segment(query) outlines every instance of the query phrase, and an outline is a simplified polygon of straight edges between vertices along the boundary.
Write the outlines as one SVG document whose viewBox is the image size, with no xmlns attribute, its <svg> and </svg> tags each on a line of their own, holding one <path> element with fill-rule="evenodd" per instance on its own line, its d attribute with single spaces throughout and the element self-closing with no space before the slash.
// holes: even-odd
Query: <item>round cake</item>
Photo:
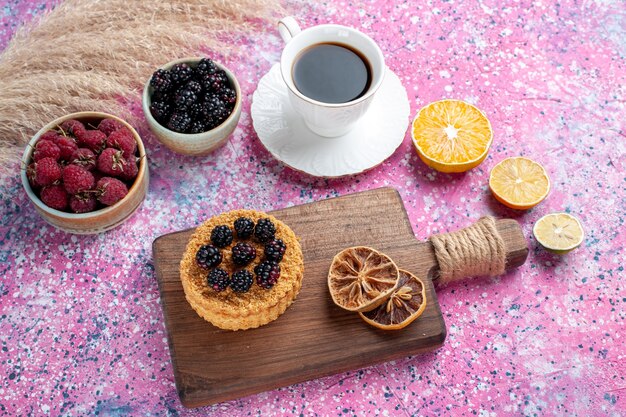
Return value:
<svg viewBox="0 0 626 417">
<path fill-rule="evenodd" d="M 235 210 L 212 217 L 197 228 L 190 239 L 180 265 L 181 280 L 187 300 L 195 311 L 205 320 L 222 329 L 241 330 L 262 326 L 278 318 L 293 302 L 301 289 L 304 267 L 302 251 L 297 236 L 286 224 L 266 213 L 252 210 Z M 247 265 L 241 266 L 242 251 L 237 252 L 237 257 L 233 261 L 233 248 L 237 245 L 245 247 L 244 255 L 256 254 Z M 238 224 L 239 229 L 235 228 L 235 221 L 242 218 L 249 219 Z M 276 264 L 280 270 L 280 274 L 275 281 Z M 241 276 L 252 277 L 252 286 L 249 278 L 241 280 Z M 274 236 L 270 236 L 272 231 L 269 223 L 273 224 Z M 221 263 L 216 264 L 221 254 Z M 241 231 L 242 238 L 236 230 Z M 229 233 L 233 236 L 230 242 Z M 270 275 L 268 270 L 275 274 Z"/>
</svg>

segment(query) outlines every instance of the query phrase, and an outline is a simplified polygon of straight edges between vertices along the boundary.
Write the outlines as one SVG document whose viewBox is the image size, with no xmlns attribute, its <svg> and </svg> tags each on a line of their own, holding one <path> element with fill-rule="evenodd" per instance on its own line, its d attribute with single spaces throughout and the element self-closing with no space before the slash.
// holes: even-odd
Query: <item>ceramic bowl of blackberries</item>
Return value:
<svg viewBox="0 0 626 417">
<path fill-rule="evenodd" d="M 66 232 L 78 234 L 95 234 L 109 230 L 125 222 L 139 207 L 147 194 L 149 178 L 146 154 L 142 140 L 134 128 L 118 117 L 101 112 L 80 112 L 66 115 L 52 121 L 35 134 L 26 148 L 22 158 L 21 180 L 24 188 L 35 209 L 46 222 Z"/>
<path fill-rule="evenodd" d="M 241 91 L 236 77 L 224 66 L 208 58 L 184 58 L 171 62 L 156 70 L 145 84 L 143 95 L 143 109 L 151 130 L 162 143 L 175 152 L 188 155 L 201 155 L 209 153 L 224 143 L 237 126 L 241 112 Z"/>
</svg>

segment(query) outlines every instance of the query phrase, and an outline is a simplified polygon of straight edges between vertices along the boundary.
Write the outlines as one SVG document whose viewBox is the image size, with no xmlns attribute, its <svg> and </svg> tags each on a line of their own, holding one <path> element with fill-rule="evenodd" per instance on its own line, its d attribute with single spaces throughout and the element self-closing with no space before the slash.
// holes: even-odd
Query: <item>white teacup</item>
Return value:
<svg viewBox="0 0 626 417">
<path fill-rule="evenodd" d="M 295 110 L 303 117 L 305 123 L 312 131 L 321 136 L 328 137 L 335 137 L 343 135 L 350 131 L 366 112 L 374 96 L 382 83 L 386 69 L 382 52 L 376 43 L 368 36 L 352 28 L 331 24 L 320 25 L 301 30 L 294 17 L 286 17 L 279 21 L 279 32 L 286 44 L 281 56 L 280 64 L 282 76 L 288 88 L 288 93 L 290 101 Z M 327 103 L 318 101 L 306 96 L 299 91 L 294 82 L 293 75 L 294 63 L 303 51 L 312 46 L 324 43 L 331 43 L 342 44 L 359 52 L 369 62 L 371 73 L 371 81 L 368 90 L 358 98 L 344 103 Z"/>
</svg>

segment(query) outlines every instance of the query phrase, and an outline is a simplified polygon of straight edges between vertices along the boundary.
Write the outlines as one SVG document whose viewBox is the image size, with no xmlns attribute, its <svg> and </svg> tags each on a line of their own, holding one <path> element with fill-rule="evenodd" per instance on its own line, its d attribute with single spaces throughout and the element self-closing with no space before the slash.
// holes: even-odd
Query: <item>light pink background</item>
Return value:
<svg viewBox="0 0 626 417">
<path fill-rule="evenodd" d="M 338 180 L 324 180 L 297 173 L 273 159 L 261 145 L 252 128 L 249 108 L 256 83 L 279 58 L 281 43 L 274 26 L 241 43 L 241 55 L 224 62 L 237 73 L 245 98 L 240 125 L 226 145 L 205 158 L 181 157 L 160 146 L 143 122 L 138 126 L 149 153 L 151 176 L 149 195 L 137 215 L 120 227 L 103 235 L 88 237 L 70 236 L 43 223 L 27 200 L 16 173 L 0 179 L 0 415 L 217 415 L 306 415 L 439 415 L 472 416 L 541 415 L 616 416 L 626 414 L 625 274 L 626 142 L 626 4 L 622 1 L 503 2 L 497 1 L 401 2 L 378 0 L 365 2 L 291 3 L 303 27 L 330 22 L 354 26 L 379 42 L 390 68 L 399 75 L 409 95 L 412 115 L 426 103 L 443 98 L 459 98 L 475 104 L 488 115 L 494 130 L 494 143 L 486 162 L 464 175 L 445 175 L 430 170 L 417 158 L 408 133 L 401 147 L 383 164 L 367 173 Z M 241 206 L 265 211 L 389 185 L 400 191 L 418 239 L 463 227 L 485 214 L 516 218 L 522 225 L 531 248 L 527 264 L 500 278 L 477 280 L 444 288 L 437 294 L 449 329 L 445 345 L 435 352 L 336 375 L 197 410 L 186 410 L 178 401 L 152 260 L 151 243 L 159 235 L 195 226 L 208 216 Z M 554 185 L 548 199 L 527 213 L 506 209 L 491 197 L 487 183 L 490 169 L 504 157 L 523 155 L 543 163 Z M 532 224 L 540 217 L 552 211 L 568 211 L 580 218 L 586 230 L 585 243 L 576 251 L 561 258 L 544 252 L 531 236 Z M 5 46 L 18 24 L 57 1 L 0 1 L 0 48 Z M 133 108 L 140 115 L 139 97 Z"/>
</svg>

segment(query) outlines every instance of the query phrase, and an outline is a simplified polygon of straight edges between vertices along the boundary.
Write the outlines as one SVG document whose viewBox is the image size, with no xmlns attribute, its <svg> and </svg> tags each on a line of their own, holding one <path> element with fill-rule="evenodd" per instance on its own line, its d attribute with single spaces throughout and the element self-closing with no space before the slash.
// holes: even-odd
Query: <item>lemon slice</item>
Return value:
<svg viewBox="0 0 626 417">
<path fill-rule="evenodd" d="M 426 293 L 425 286 L 421 280 L 409 272 L 401 269 L 399 271 L 398 284 L 396 288 L 385 302 L 375 309 L 368 312 L 359 312 L 360 317 L 371 325 L 380 329 L 387 330 L 398 330 L 407 326 L 423 314 L 427 304 Z"/>
<path fill-rule="evenodd" d="M 357 311 L 362 312 L 374 309 L 383 303 L 397 286 L 398 274 L 398 269 L 395 263 L 388 256 L 369 247 L 359 246 L 345 249 L 337 254 L 332 261 L 328 276 L 328 287 L 332 298 L 336 305 L 349 311 Z"/>
<path fill-rule="evenodd" d="M 538 163 L 524 157 L 513 157 L 505 159 L 496 165 L 491 171 L 489 181 L 489 186 L 495 198 L 500 202 L 508 207 L 515 209 L 524 210 L 531 208 L 538 204 L 547 196 L 550 189 L 550 183 L 549 178 L 544 168 Z"/>
<path fill-rule="evenodd" d="M 575 217 L 567 213 L 551 213 L 539 219 L 535 224 L 533 228 L 533 233 L 537 241 L 546 249 L 557 254 L 564 254 L 569 252 L 578 247 L 582 242 L 584 238 L 584 232 L 580 221 Z"/>
<path fill-rule="evenodd" d="M 447 99 L 428 104 L 420 110 L 413 121 L 412 130 L 413 143 L 421 160 L 430 167 L 438 171 L 448 173 L 455 173 L 464 172 L 477 166 L 485 159 L 492 142 L 493 134 L 490 122 L 482 112 L 474 106 L 459 100 Z"/>
</svg>

